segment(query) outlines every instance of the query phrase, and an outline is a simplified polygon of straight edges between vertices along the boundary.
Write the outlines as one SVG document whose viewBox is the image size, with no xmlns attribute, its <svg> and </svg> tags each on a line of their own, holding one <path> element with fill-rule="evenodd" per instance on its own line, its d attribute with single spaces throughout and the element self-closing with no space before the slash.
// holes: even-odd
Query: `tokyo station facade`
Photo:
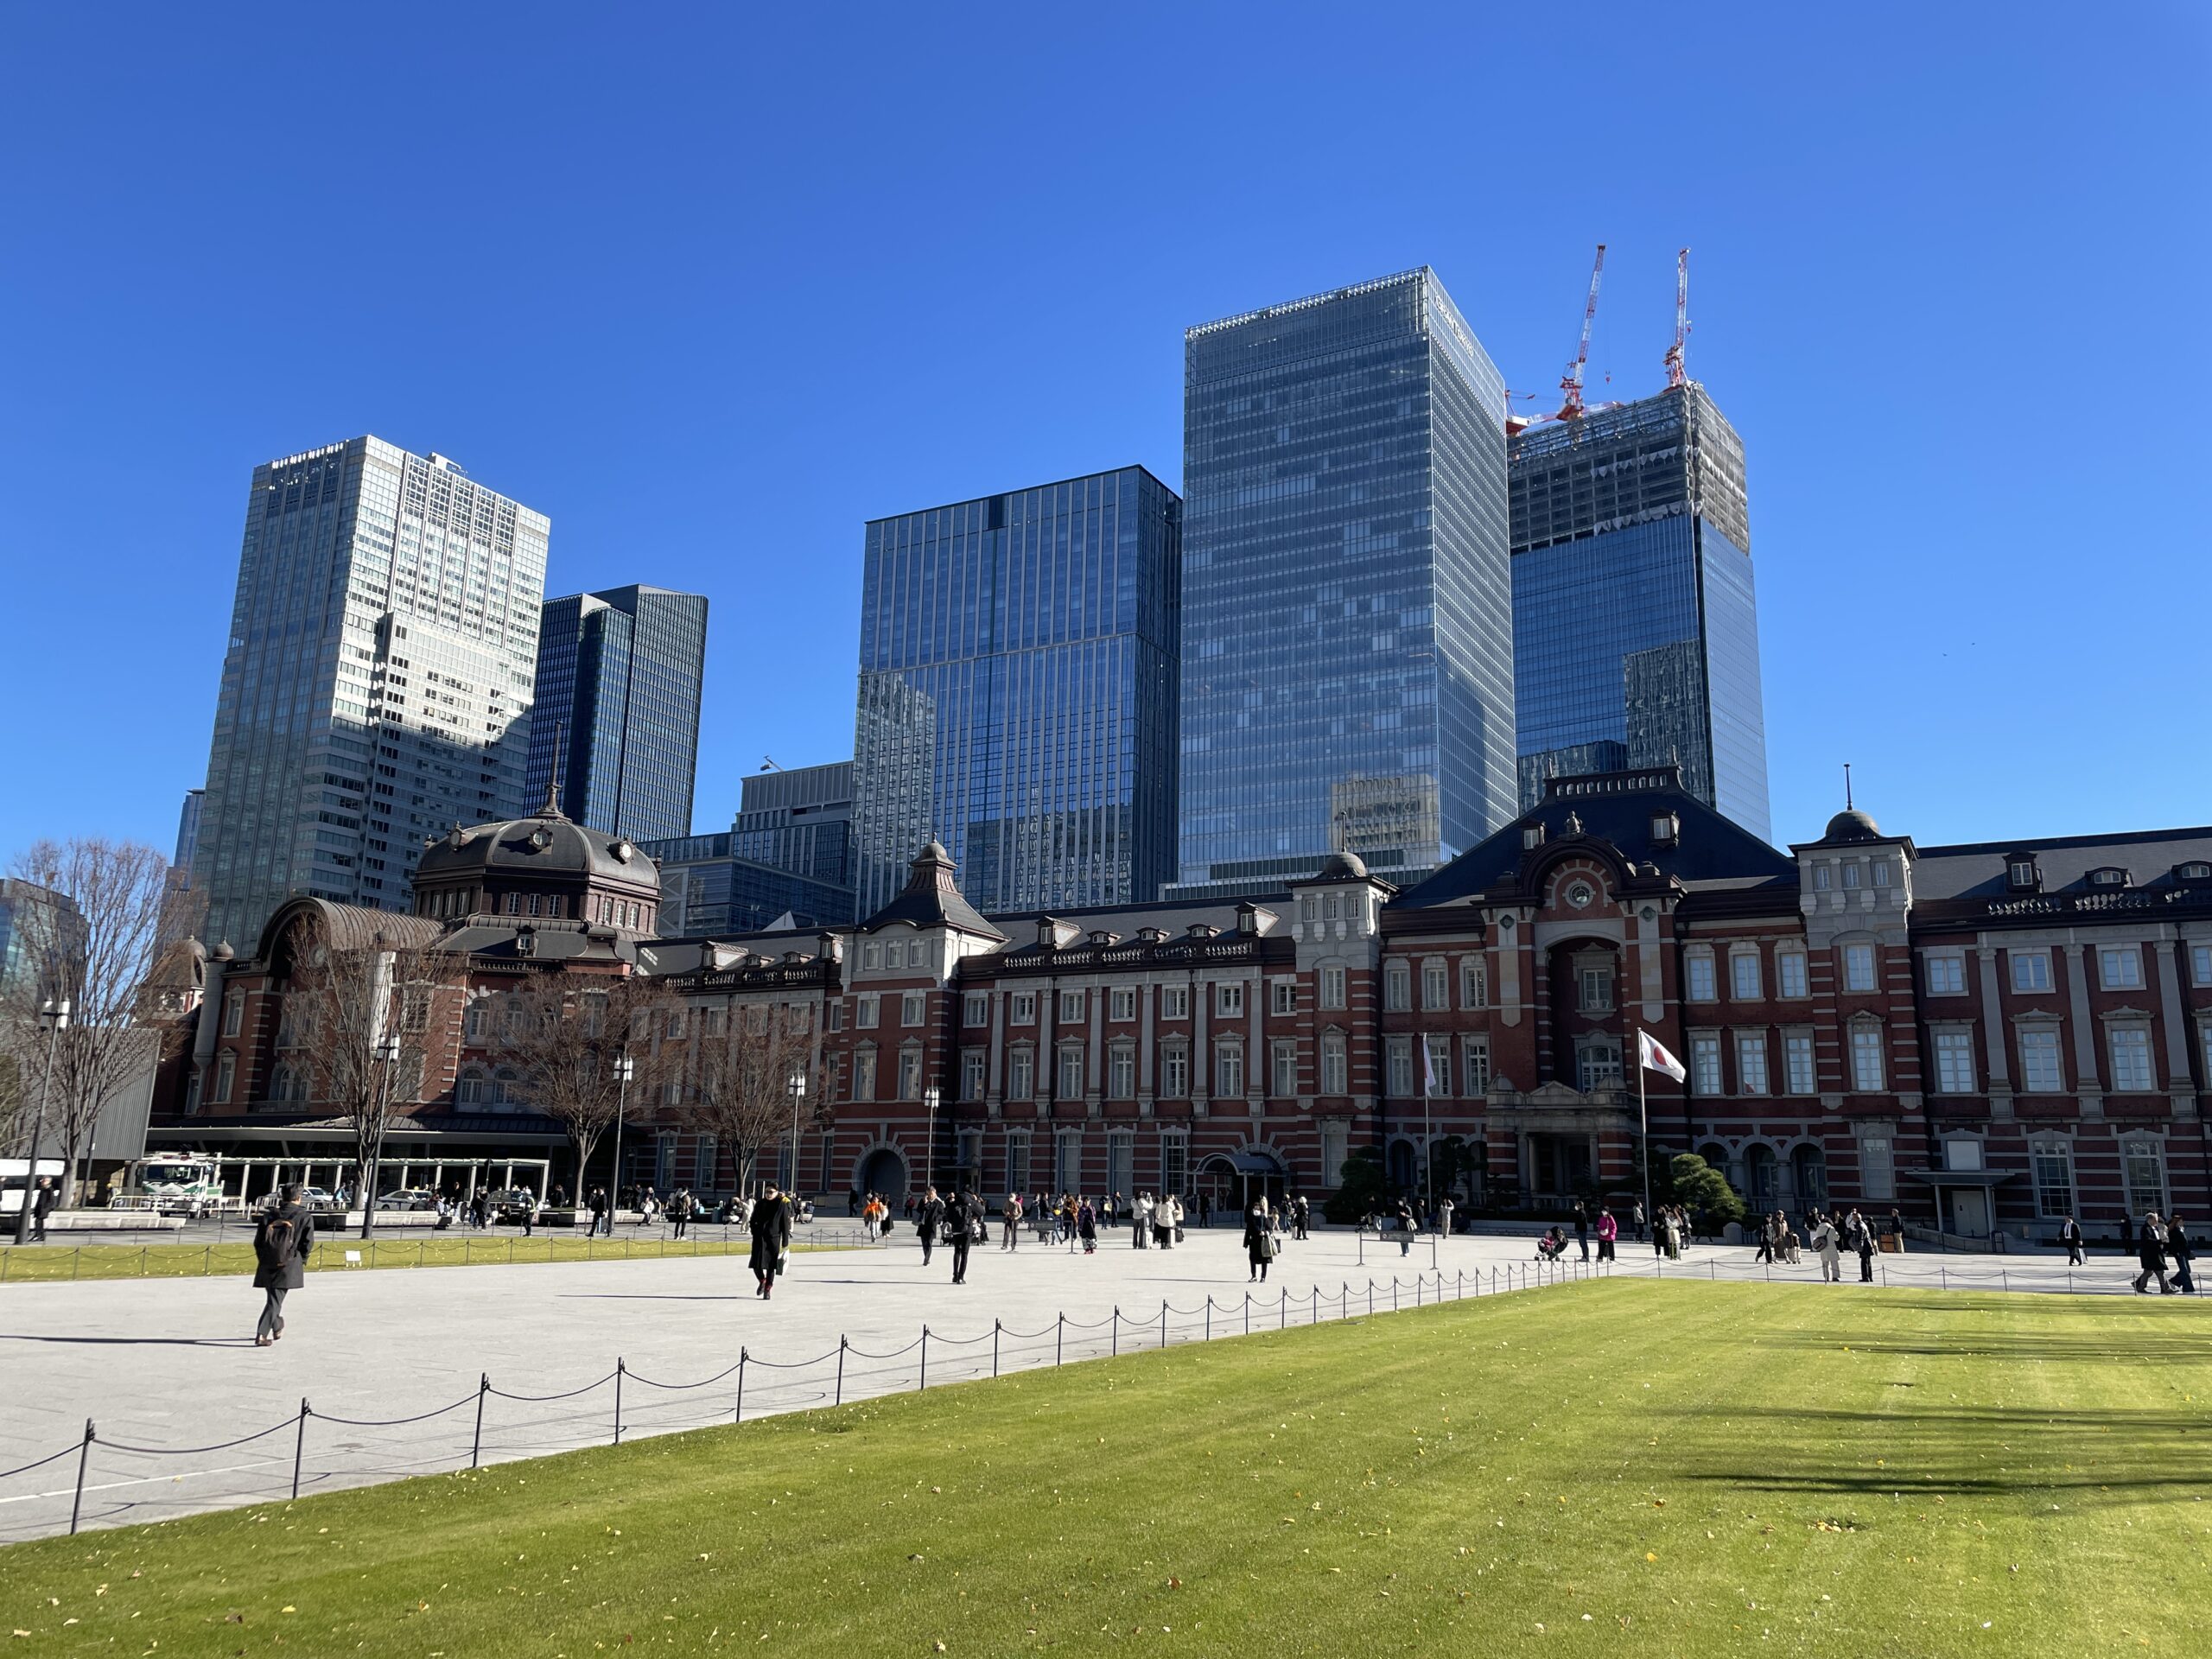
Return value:
<svg viewBox="0 0 2212 1659">
<path fill-rule="evenodd" d="M 548 1126 L 498 1085 L 497 1022 L 464 1006 L 511 988 L 516 972 L 642 972 L 664 976 L 699 1012 L 692 1033 L 761 1003 L 811 1034 L 797 1180 L 807 1193 L 902 1192 L 931 1177 L 998 1196 L 1008 1191 L 1179 1192 L 1233 1205 L 1245 1191 L 1327 1192 L 1346 1157 L 1376 1151 L 1395 1186 L 1418 1191 L 1427 1147 L 1455 1135 L 1478 1150 L 1478 1191 L 1457 1195 L 1486 1210 L 1541 1209 L 1637 1185 L 1636 1033 L 1641 1027 L 1683 1059 L 1688 1084 L 1646 1074 L 1649 1132 L 1655 1152 L 1694 1151 L 1725 1170 L 1752 1209 L 1858 1204 L 1973 1238 L 1996 1231 L 2047 1238 L 2068 1214 L 2102 1234 L 2151 1208 L 2200 1219 L 2212 1203 L 2212 828 L 1921 849 L 1857 810 L 1838 814 L 1820 840 L 1777 851 L 1684 793 L 1672 768 L 1551 779 L 1545 800 L 1419 884 L 1395 889 L 1348 854 L 1275 896 L 986 917 L 967 904 L 956 870 L 934 844 L 915 858 L 905 891 L 855 928 L 659 941 L 607 928 L 594 942 L 601 896 L 537 925 L 541 941 L 518 960 L 512 939 L 525 927 L 456 847 L 416 906 L 436 912 L 471 964 L 446 1059 L 413 1110 L 438 1141 L 478 1150 L 505 1134 L 542 1148 Z M 270 1058 L 250 1051 L 268 1018 L 195 1046 L 200 1066 L 243 1080 L 238 1104 L 178 1090 L 164 1144 L 213 1131 L 287 1145 L 288 1121 L 312 1121 L 307 1104 L 254 1097 Z M 681 1089 L 634 1107 L 624 1179 L 726 1192 L 734 1184 L 728 1153 L 685 1124 Z M 563 820 L 580 888 L 628 894 L 652 879 Z M 264 947 L 254 962 L 211 963 L 208 1002 L 267 994 Z M 545 818 L 479 827 L 469 843 L 521 849 Z M 544 950 L 549 931 L 576 931 L 574 964 Z"/>
</svg>

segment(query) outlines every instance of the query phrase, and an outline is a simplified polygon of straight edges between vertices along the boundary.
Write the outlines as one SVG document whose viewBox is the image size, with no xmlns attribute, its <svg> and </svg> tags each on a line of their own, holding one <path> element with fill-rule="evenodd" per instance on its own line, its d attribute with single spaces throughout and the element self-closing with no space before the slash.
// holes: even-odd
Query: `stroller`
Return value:
<svg viewBox="0 0 2212 1659">
<path fill-rule="evenodd" d="M 1561 1229 L 1555 1225 L 1539 1239 L 1536 1247 L 1536 1259 L 1548 1262 L 1560 1260 L 1567 1248 L 1567 1241 Z"/>
</svg>

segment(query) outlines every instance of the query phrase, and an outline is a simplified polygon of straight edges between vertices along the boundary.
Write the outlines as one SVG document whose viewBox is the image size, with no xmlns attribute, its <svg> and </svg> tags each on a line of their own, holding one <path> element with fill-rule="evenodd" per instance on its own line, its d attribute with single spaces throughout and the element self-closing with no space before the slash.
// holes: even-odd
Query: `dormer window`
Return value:
<svg viewBox="0 0 2212 1659">
<path fill-rule="evenodd" d="M 1212 925 L 1202 922 L 1191 924 L 1186 930 L 1188 938 L 1193 940 L 1205 940 L 1213 938 L 1217 931 Z"/>
<path fill-rule="evenodd" d="M 2130 883 L 2129 872 L 2123 868 L 2107 867 L 2089 871 L 2088 876 L 2089 886 L 2098 888 L 2120 888 L 2127 887 Z"/>
<path fill-rule="evenodd" d="M 1522 834 L 1522 844 L 1524 851 L 1535 850 L 1544 843 L 1545 830 L 1541 823 L 1524 826 Z"/>
<path fill-rule="evenodd" d="M 1649 823 L 1649 839 L 1654 846 L 1673 846 L 1679 839 L 1679 817 L 1675 813 L 1669 811 L 1652 814 Z"/>
<path fill-rule="evenodd" d="M 2186 882 L 2212 881 L 2212 862 L 2193 861 L 2177 866 L 2176 875 L 2180 881 Z"/>
<path fill-rule="evenodd" d="M 2015 855 L 2007 860 L 2008 884 L 2012 890 L 2018 892 L 2033 892 L 2040 887 L 2040 875 L 2037 862 L 2032 855 Z"/>
</svg>

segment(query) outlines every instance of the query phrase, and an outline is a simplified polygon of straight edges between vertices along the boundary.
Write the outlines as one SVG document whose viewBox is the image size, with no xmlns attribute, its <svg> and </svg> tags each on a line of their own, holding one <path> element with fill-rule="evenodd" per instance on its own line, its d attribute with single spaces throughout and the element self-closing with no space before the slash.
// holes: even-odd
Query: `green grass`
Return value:
<svg viewBox="0 0 2212 1659">
<path fill-rule="evenodd" d="M 495 1235 L 379 1236 L 364 1244 L 356 1236 L 325 1230 L 317 1233 L 309 1273 L 383 1269 L 747 1255 L 751 1244 L 748 1236 L 672 1240 L 661 1236 L 595 1240 L 575 1235 L 540 1233 L 529 1237 Z M 256 1266 L 250 1242 L 216 1244 L 69 1245 L 54 1243 L 0 1249 L 0 1284 L 143 1278 L 250 1275 Z M 795 1243 L 794 1251 L 840 1249 L 847 1246 Z M 346 1262 L 347 1250 L 362 1252 L 359 1263 Z"/>
<path fill-rule="evenodd" d="M 583 1656 L 621 1649 L 879 1656 L 1147 1649 L 1169 1655 L 1631 1654 L 2069 1655 L 2212 1653 L 2212 1319 L 2177 1302 L 1613 1281 L 1152 1354 L 149 1528 L 22 1545 L 0 1554 L 0 1628 L 32 1632 L 10 1652 Z"/>
</svg>

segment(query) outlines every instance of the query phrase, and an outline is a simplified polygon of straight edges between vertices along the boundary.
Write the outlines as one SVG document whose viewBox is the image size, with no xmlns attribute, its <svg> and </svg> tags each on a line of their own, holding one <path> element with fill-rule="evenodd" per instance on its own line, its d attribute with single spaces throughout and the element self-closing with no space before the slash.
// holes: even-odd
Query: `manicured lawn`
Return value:
<svg viewBox="0 0 2212 1659">
<path fill-rule="evenodd" d="M 725 1241 L 715 1229 L 701 1237 L 671 1240 L 659 1234 L 593 1239 L 569 1233 L 539 1233 L 529 1237 L 499 1235 L 378 1235 L 365 1244 L 354 1235 L 320 1230 L 310 1267 L 319 1272 L 560 1262 L 645 1260 L 662 1256 L 746 1255 L 750 1239 L 733 1230 Z M 58 1243 L 0 1249 L 0 1284 L 79 1280 L 247 1275 L 255 1268 L 251 1243 L 237 1242 L 218 1244 L 74 1245 Z M 841 1247 L 795 1243 L 795 1251 Z M 348 1262 L 347 1251 L 359 1252 L 360 1262 Z"/>
<path fill-rule="evenodd" d="M 1147 1649 L 1170 1655 L 1475 1655 L 1560 1649 L 1604 1655 L 2206 1655 L 2212 1643 L 2212 1313 L 2180 1301 L 1612 1281 L 1526 1294 L 1012 1377 L 531 1463 L 0 1551 L 0 1628 L 24 1631 L 9 1652 L 582 1656 L 623 1649 L 879 1656 Z"/>
</svg>

